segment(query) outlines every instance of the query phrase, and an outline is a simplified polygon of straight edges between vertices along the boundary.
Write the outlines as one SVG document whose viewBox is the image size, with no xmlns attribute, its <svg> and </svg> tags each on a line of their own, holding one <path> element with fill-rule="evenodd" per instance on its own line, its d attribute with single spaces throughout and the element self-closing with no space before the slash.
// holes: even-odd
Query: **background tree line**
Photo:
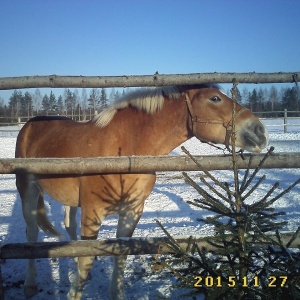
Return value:
<svg viewBox="0 0 300 300">
<path fill-rule="evenodd" d="M 286 109 L 289 111 L 299 111 L 300 105 L 300 99 L 299 90 L 298 86 L 288 87 L 282 87 L 279 91 L 275 86 L 271 86 L 269 89 L 263 88 L 254 89 L 250 92 L 247 88 L 241 89 L 243 91 L 237 90 L 238 97 L 238 101 L 240 102 L 254 112 L 275 112 L 271 114 L 267 114 L 264 116 L 279 116 L 279 113 L 275 113 Z"/>
<path fill-rule="evenodd" d="M 100 89 L 94 88 L 88 92 L 83 88 L 80 95 L 77 89 L 72 91 L 69 89 L 65 89 L 62 95 L 56 96 L 52 91 L 48 94 L 42 95 L 41 91 L 37 89 L 32 93 L 26 92 L 24 93 L 20 90 L 14 90 L 7 102 L 0 98 L 0 115 L 2 122 L 4 118 L 31 117 L 37 115 L 65 115 L 77 119 L 89 118 L 99 111 L 106 107 L 110 103 L 115 101 L 125 94 L 126 90 L 121 91 L 114 89 Z M 267 116 L 281 116 L 278 112 L 286 109 L 290 111 L 299 111 L 300 102 L 299 97 L 299 90 L 296 86 L 292 87 L 283 87 L 280 89 L 272 85 L 270 88 L 254 88 L 251 92 L 246 88 L 237 91 L 238 101 L 250 109 L 254 112 L 263 112 L 270 111 L 275 113 L 264 115 Z"/>
<path fill-rule="evenodd" d="M 25 92 L 24 95 L 21 90 L 14 90 L 7 102 L 0 98 L 0 117 L 3 119 L 8 118 L 27 117 L 27 118 L 38 115 L 65 115 L 77 119 L 81 119 L 88 118 L 108 106 L 108 104 L 115 101 L 120 98 L 121 95 L 125 93 L 125 89 L 121 94 L 119 90 L 110 89 L 109 96 L 105 88 L 100 89 L 95 88 L 90 90 L 89 95 L 87 93 L 86 89 L 82 89 L 81 96 L 76 88 L 73 92 L 69 89 L 65 89 L 62 95 L 56 96 L 51 90 L 50 94 L 45 93 L 43 96 L 40 89 L 36 89 L 34 93 Z"/>
</svg>

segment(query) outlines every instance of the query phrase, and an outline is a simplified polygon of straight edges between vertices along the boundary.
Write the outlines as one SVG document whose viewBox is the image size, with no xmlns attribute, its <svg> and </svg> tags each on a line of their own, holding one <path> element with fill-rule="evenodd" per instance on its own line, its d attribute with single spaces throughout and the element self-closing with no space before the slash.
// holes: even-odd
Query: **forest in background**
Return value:
<svg viewBox="0 0 300 300">
<path fill-rule="evenodd" d="M 100 111 L 118 99 L 132 89 L 128 88 L 121 91 L 116 89 L 95 88 L 90 90 L 88 94 L 86 89 L 82 89 L 80 94 L 77 88 L 73 90 L 65 89 L 62 95 L 56 96 L 52 91 L 48 94 L 42 95 L 40 89 L 36 89 L 33 93 L 26 92 L 24 93 L 20 90 L 14 90 L 7 102 L 0 98 L 0 123 L 16 122 L 18 117 L 27 119 L 33 116 L 42 115 L 64 115 L 77 120 L 82 120 L 89 119 L 96 113 Z M 282 112 L 285 108 L 289 111 L 296 111 L 295 116 L 300 116 L 299 111 L 300 102 L 299 97 L 299 90 L 298 86 L 277 88 L 274 85 L 269 88 L 255 88 L 250 91 L 246 88 L 237 91 L 237 98 L 238 102 L 247 107 L 254 112 L 269 112 L 259 116 L 268 117 L 278 117 L 282 116 Z M 228 90 L 226 94 L 230 94 Z"/>
</svg>

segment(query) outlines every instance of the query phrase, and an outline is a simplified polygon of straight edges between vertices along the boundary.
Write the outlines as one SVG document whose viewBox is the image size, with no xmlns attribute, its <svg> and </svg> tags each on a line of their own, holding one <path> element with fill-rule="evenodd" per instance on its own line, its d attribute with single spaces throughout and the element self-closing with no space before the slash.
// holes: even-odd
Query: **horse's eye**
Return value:
<svg viewBox="0 0 300 300">
<path fill-rule="evenodd" d="M 214 96 L 210 98 L 211 101 L 215 103 L 222 101 L 221 100 L 218 96 Z"/>
</svg>

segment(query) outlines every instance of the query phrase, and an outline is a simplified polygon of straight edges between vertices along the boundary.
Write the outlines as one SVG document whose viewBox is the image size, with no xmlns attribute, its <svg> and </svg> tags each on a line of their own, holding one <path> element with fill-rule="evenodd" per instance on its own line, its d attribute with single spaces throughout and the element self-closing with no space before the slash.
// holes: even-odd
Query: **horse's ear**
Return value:
<svg viewBox="0 0 300 300">
<path fill-rule="evenodd" d="M 181 94 L 186 93 L 189 97 L 192 100 L 195 94 L 200 91 L 200 90 L 204 88 L 208 88 L 209 86 L 205 84 L 193 84 L 191 85 L 183 85 L 177 86 L 178 90 Z"/>
<path fill-rule="evenodd" d="M 187 89 L 186 87 L 188 86 L 181 86 L 181 88 L 179 88 L 180 93 L 183 94 L 187 94 L 190 100 L 192 101 L 192 98 L 193 100 L 195 94 L 200 91 L 197 89 L 191 88 L 189 85 Z"/>
<path fill-rule="evenodd" d="M 215 88 L 219 90 L 221 90 L 221 86 L 217 84 L 208 84 L 202 83 L 204 84 L 199 84 L 183 85 L 178 85 L 177 88 L 180 93 L 186 92 L 188 90 L 193 89 L 197 89 L 197 90 L 205 88 Z"/>
<path fill-rule="evenodd" d="M 180 85 L 176 87 L 179 89 L 177 90 L 181 93 L 184 93 L 188 91 L 189 90 L 193 89 L 194 88 L 193 85 Z"/>
</svg>

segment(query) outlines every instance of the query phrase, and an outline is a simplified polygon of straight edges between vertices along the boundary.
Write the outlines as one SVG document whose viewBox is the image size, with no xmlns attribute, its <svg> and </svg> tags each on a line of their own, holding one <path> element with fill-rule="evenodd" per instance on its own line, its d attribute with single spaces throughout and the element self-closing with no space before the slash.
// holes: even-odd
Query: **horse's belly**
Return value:
<svg viewBox="0 0 300 300">
<path fill-rule="evenodd" d="M 78 178 L 45 178 L 41 179 L 42 178 L 38 179 L 38 183 L 43 190 L 44 191 L 54 199 L 66 205 L 73 206 L 79 206 L 79 187 L 78 182 L 79 182 Z"/>
<path fill-rule="evenodd" d="M 106 216 L 109 215 L 122 213 L 134 209 L 139 206 L 142 205 L 151 192 L 156 178 L 154 174 L 122 174 L 116 175 L 108 174 L 110 175 L 88 176 L 81 177 L 80 182 L 80 202 L 83 210 L 98 211 L 102 211 Z"/>
</svg>

